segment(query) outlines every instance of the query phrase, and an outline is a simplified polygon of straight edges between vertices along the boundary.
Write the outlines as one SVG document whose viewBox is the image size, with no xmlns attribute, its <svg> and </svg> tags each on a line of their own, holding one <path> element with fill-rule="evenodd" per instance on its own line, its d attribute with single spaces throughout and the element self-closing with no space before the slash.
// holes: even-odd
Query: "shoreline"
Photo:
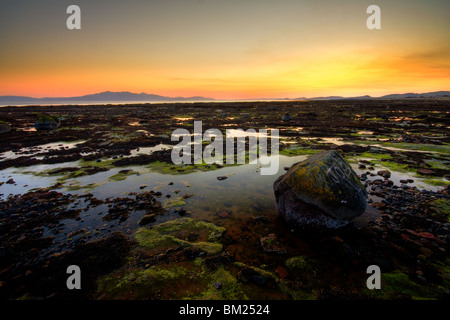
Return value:
<svg viewBox="0 0 450 320">
<path fill-rule="evenodd" d="M 444 100 L 391 100 L 388 109 L 383 101 L 348 100 L 320 101 L 298 102 L 193 103 L 144 105 L 76 106 L 33 106 L 0 108 L 0 120 L 9 124 L 11 130 L 1 134 L 0 147 L 0 241 L 0 297 L 7 299 L 218 299 L 222 300 L 239 299 L 370 299 L 379 300 L 421 298 L 446 299 L 450 287 L 449 258 L 450 243 L 448 213 L 450 175 L 448 102 Z M 260 177 L 253 166 L 175 165 L 170 160 L 171 132 L 181 127 L 192 132 L 194 120 L 203 120 L 205 128 L 234 129 L 253 129 L 276 128 L 280 130 L 280 152 L 285 162 L 281 168 L 321 150 L 339 150 L 351 164 L 369 194 L 370 218 L 363 217 L 349 228 L 316 235 L 293 233 L 279 215 L 274 205 L 271 179 Z M 65 285 L 67 264 L 80 264 L 85 285 L 81 291 L 68 291 Z M 383 290 L 378 293 L 365 289 L 366 269 L 369 264 L 380 265 Z M 32 130 L 38 112 L 61 118 L 58 129 L 46 131 Z M 286 112 L 292 116 L 290 121 L 281 121 Z M 392 172 L 392 177 L 381 176 L 386 169 Z"/>
</svg>

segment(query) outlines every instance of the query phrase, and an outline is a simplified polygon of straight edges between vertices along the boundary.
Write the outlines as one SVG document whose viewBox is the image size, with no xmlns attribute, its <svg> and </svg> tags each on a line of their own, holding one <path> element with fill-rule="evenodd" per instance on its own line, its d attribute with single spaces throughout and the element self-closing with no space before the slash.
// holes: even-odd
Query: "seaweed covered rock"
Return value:
<svg viewBox="0 0 450 320">
<path fill-rule="evenodd" d="M 57 129 L 60 125 L 60 120 L 57 118 L 46 114 L 42 114 L 38 116 L 34 126 L 36 130 L 52 130 Z"/>
<path fill-rule="evenodd" d="M 301 162 L 292 165 L 288 171 L 274 182 L 274 191 L 279 212 L 289 225 L 295 229 L 310 229 L 319 230 L 340 228 L 346 225 L 354 218 L 360 215 L 365 211 L 367 204 L 367 193 L 354 171 L 338 151 L 334 150 L 318 153 Z"/>
<path fill-rule="evenodd" d="M 155 225 L 150 228 L 140 228 L 135 235 L 136 239 L 141 246 L 159 253 L 171 249 L 179 247 L 188 248 L 195 248 L 209 254 L 215 254 L 221 252 L 223 247 L 219 241 L 226 229 L 204 221 L 198 221 L 188 218 L 179 218 L 179 219 L 168 221 L 161 224 Z"/>
</svg>

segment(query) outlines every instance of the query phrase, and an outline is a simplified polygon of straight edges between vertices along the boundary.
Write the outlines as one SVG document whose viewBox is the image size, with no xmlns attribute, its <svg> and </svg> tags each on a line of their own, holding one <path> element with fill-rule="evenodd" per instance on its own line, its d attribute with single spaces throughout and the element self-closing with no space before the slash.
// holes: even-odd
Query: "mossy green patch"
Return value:
<svg viewBox="0 0 450 320">
<path fill-rule="evenodd" d="M 291 145 L 290 147 L 280 150 L 279 153 L 280 155 L 291 156 L 305 155 L 314 154 L 322 150 L 317 149 L 312 149 L 310 148 L 297 145 Z"/>
<path fill-rule="evenodd" d="M 252 270 L 253 272 L 267 280 L 270 280 L 276 283 L 280 282 L 279 281 L 278 277 L 273 273 L 269 271 L 265 270 L 261 268 L 256 267 L 247 265 L 241 262 L 235 262 L 234 265 L 235 266 L 239 268 L 248 268 Z"/>
<path fill-rule="evenodd" d="M 430 165 L 431 169 L 440 169 L 447 170 L 449 167 L 450 161 L 448 160 L 439 159 L 435 158 L 431 158 L 433 159 L 425 159 L 424 162 L 429 165 Z"/>
<path fill-rule="evenodd" d="M 185 199 L 182 197 L 176 197 L 178 198 L 171 199 L 164 203 L 164 208 L 177 207 L 183 206 L 186 205 Z"/>
<path fill-rule="evenodd" d="M 108 179 L 114 181 L 120 181 L 125 180 L 128 176 L 137 174 L 137 172 L 133 170 L 123 170 L 114 175 L 109 177 Z"/>
<path fill-rule="evenodd" d="M 438 199 L 429 203 L 429 205 L 434 212 L 433 213 L 434 216 L 441 216 L 448 221 L 450 221 L 450 200 L 448 199 Z"/>
<path fill-rule="evenodd" d="M 441 145 L 425 144 L 407 143 L 401 142 L 397 143 L 389 142 L 381 142 L 381 144 L 390 147 L 401 148 L 399 149 L 416 150 L 425 151 L 436 152 L 445 154 L 449 154 L 450 152 L 450 144 L 446 143 L 445 143 Z"/>
<path fill-rule="evenodd" d="M 450 289 L 450 258 L 447 258 L 447 259 L 433 263 L 433 265 L 436 269 L 438 273 L 438 274 L 442 280 L 442 284 L 441 284 L 444 290 L 448 290 L 449 287 Z"/>
<path fill-rule="evenodd" d="M 205 272 L 204 276 L 210 279 L 210 283 L 206 286 L 206 290 L 194 297 L 194 299 L 207 300 L 245 300 L 249 299 L 247 291 L 244 285 L 233 276 L 230 271 L 226 270 L 223 266 L 221 266 L 212 274 Z M 220 290 L 214 287 L 214 283 L 220 283 L 221 287 Z"/>
<path fill-rule="evenodd" d="M 208 253 L 209 254 L 216 254 L 222 251 L 223 247 L 223 245 L 219 243 L 205 242 L 190 242 L 179 240 L 178 243 L 181 244 L 187 244 L 199 249 L 204 252 Z"/>
<path fill-rule="evenodd" d="M 310 273 L 314 276 L 316 276 L 317 272 L 317 268 L 315 260 L 311 260 L 310 258 L 303 256 L 296 256 L 288 259 L 285 263 L 288 268 L 293 272 L 297 273 L 298 272 L 306 272 Z"/>
<path fill-rule="evenodd" d="M 180 235 L 180 233 L 192 232 L 196 232 L 200 233 L 205 232 L 207 241 L 218 241 L 221 237 L 226 228 L 216 226 L 216 225 L 204 221 L 200 221 L 189 218 L 181 218 L 175 220 L 169 221 L 159 225 L 152 227 L 156 230 L 162 234 L 170 234 L 175 236 Z"/>
<path fill-rule="evenodd" d="M 172 236 L 162 235 L 155 230 L 142 228 L 135 233 L 135 237 L 138 242 L 141 246 L 153 249 L 154 248 L 159 248 L 164 249 L 169 247 L 175 243 Z"/>
<path fill-rule="evenodd" d="M 385 167 L 394 171 L 401 172 L 415 172 L 416 170 L 415 168 L 411 168 L 408 164 L 403 164 L 393 161 L 381 161 L 380 164 L 381 165 Z"/>
<path fill-rule="evenodd" d="M 96 161 L 91 161 L 81 160 L 79 161 L 79 165 L 82 167 L 93 167 L 106 168 L 110 168 L 108 169 L 114 168 L 114 165 L 112 163 L 117 160 L 115 160 L 109 159 L 111 160 L 104 160 L 104 159 L 98 162 Z"/>
<path fill-rule="evenodd" d="M 392 157 L 391 155 L 387 153 L 369 152 L 364 152 L 357 157 L 361 158 L 365 158 L 381 160 L 384 159 L 392 159 Z"/>
<path fill-rule="evenodd" d="M 177 282 L 188 277 L 189 273 L 188 269 L 176 266 L 167 267 L 153 266 L 146 269 L 139 269 L 124 273 L 110 274 L 100 278 L 97 282 L 98 284 L 98 293 L 101 298 L 106 299 L 123 298 L 127 297 L 131 299 L 148 299 L 158 294 L 162 290 L 171 286 L 176 286 Z"/>
<path fill-rule="evenodd" d="M 418 300 L 434 299 L 438 298 L 438 294 L 434 290 L 428 286 L 419 284 L 412 280 L 405 274 L 401 272 L 395 271 L 388 273 L 382 273 L 381 276 L 382 281 L 380 290 L 372 290 L 375 296 L 380 296 L 385 299 L 396 299 L 398 298 L 403 299 L 408 298 Z"/>
<path fill-rule="evenodd" d="M 215 254 L 221 251 L 223 247 L 221 243 L 218 243 L 225 229 L 203 221 L 198 221 L 188 218 L 182 218 L 170 221 L 154 226 L 150 229 L 142 228 L 135 233 L 135 237 L 140 245 L 149 249 L 155 249 L 159 251 L 162 251 L 173 246 L 180 246 L 197 248 L 209 254 Z M 196 240 L 194 241 L 190 240 L 193 234 Z"/>
<path fill-rule="evenodd" d="M 194 261 L 190 261 L 180 265 L 158 265 L 152 266 L 146 269 L 130 269 L 113 273 L 102 277 L 97 280 L 98 286 L 97 297 L 101 299 L 149 299 L 158 297 L 164 299 L 215 300 L 240 300 L 249 299 L 249 293 L 251 293 L 245 285 L 233 276 L 233 274 L 222 265 L 212 272 L 206 268 L 203 260 L 199 258 Z M 217 289 L 214 285 L 216 283 L 221 283 L 221 288 Z"/>
<path fill-rule="evenodd" d="M 380 145 L 383 147 L 387 147 L 399 149 L 399 151 L 404 150 L 418 151 L 435 152 L 439 153 L 446 154 L 450 153 L 450 143 L 444 143 L 440 145 L 428 144 L 410 143 L 402 142 L 380 141 L 361 140 L 357 140 L 353 143 L 360 144 L 371 145 L 375 144 Z"/>
<path fill-rule="evenodd" d="M 195 172 L 200 172 L 213 171 L 228 165 L 224 165 L 208 164 L 204 163 L 200 164 L 184 165 L 177 165 L 170 163 L 157 161 L 151 163 L 146 166 L 156 173 L 176 175 L 183 174 L 187 174 Z"/>
<path fill-rule="evenodd" d="M 450 182 L 448 181 L 436 179 L 425 179 L 424 182 L 431 185 L 436 186 L 440 186 L 444 187 L 445 186 L 450 185 Z"/>
<path fill-rule="evenodd" d="M 98 187 L 102 184 L 100 183 L 92 183 L 85 185 L 81 185 L 79 182 L 75 181 L 77 182 L 72 182 L 69 184 L 64 186 L 67 191 L 73 191 L 82 190 L 85 192 L 89 192 Z"/>
<path fill-rule="evenodd" d="M 278 278 L 276 274 L 272 272 L 265 269 L 247 265 L 247 264 L 240 262 L 234 262 L 233 265 L 241 270 L 245 269 L 250 270 L 255 274 L 263 278 L 267 281 L 272 282 L 275 287 L 283 293 L 295 300 L 311 300 L 316 299 L 316 293 L 300 287 L 294 283 L 290 281 L 285 280 Z"/>
</svg>

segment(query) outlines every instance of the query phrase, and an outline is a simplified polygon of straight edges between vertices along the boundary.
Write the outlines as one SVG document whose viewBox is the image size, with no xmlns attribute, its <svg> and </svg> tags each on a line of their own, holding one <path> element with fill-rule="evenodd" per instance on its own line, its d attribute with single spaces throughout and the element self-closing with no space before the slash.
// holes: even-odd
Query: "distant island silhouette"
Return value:
<svg viewBox="0 0 450 320">
<path fill-rule="evenodd" d="M 66 103 L 70 102 L 74 103 L 78 102 L 82 103 L 97 102 L 180 102 L 187 101 L 185 102 L 221 101 L 217 99 L 199 96 L 185 97 L 170 97 L 153 94 L 142 93 L 122 92 L 116 92 L 106 91 L 104 92 L 72 97 L 51 97 L 37 98 L 25 96 L 0 96 L 0 103 L 5 104 L 12 104 L 19 103 L 23 104 L 42 103 Z M 278 98 L 250 99 L 235 99 L 238 100 L 329 100 L 352 99 L 406 99 L 429 98 L 435 98 L 450 97 L 450 91 L 436 91 L 438 92 L 416 93 L 392 94 L 376 97 L 372 97 L 368 95 L 353 97 L 332 96 L 308 98 L 302 97 L 292 99 L 288 98 L 282 99 Z"/>
<path fill-rule="evenodd" d="M 164 102 L 177 101 L 213 101 L 215 99 L 198 96 L 188 97 L 170 97 L 152 94 L 143 93 L 121 92 L 117 92 L 105 91 L 105 92 L 73 97 L 52 97 L 36 98 L 24 96 L 0 96 L 0 102 L 15 103 L 31 103 L 54 102 L 112 102 L 129 101 L 143 102 L 150 101 L 148 102 L 160 101 Z"/>
</svg>

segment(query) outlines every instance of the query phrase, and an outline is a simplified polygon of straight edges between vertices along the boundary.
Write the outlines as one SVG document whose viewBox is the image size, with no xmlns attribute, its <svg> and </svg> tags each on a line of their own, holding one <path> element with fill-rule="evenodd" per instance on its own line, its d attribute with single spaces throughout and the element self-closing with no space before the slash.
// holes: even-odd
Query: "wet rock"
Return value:
<svg viewBox="0 0 450 320">
<path fill-rule="evenodd" d="M 13 178 L 10 178 L 7 182 L 6 180 L 6 184 L 15 184 L 16 183 Z"/>
<path fill-rule="evenodd" d="M 423 175 L 436 175 L 436 172 L 432 170 L 423 168 L 421 168 L 417 170 L 417 173 Z"/>
<path fill-rule="evenodd" d="M 221 176 L 217 177 L 217 180 L 222 181 L 220 180 L 224 180 L 228 178 L 227 176 Z"/>
<path fill-rule="evenodd" d="M 46 114 L 41 114 L 43 115 L 39 115 L 36 121 L 34 126 L 36 130 L 52 130 L 57 129 L 60 125 L 60 120 L 57 118 L 50 116 Z"/>
<path fill-rule="evenodd" d="M 381 170 L 377 172 L 378 175 L 383 177 L 387 179 L 390 178 L 391 174 L 392 173 L 388 170 Z"/>
<path fill-rule="evenodd" d="M 287 173 L 279 177 L 274 183 L 274 189 L 278 210 L 287 223 L 295 229 L 335 229 L 345 226 L 354 218 L 360 215 L 365 211 L 367 204 L 367 192 L 348 163 L 337 150 L 318 153 L 301 162 L 294 164 Z"/>
<path fill-rule="evenodd" d="M 177 210 L 178 214 L 181 216 L 185 216 L 187 213 L 187 211 L 183 208 L 181 208 Z"/>
<path fill-rule="evenodd" d="M 386 180 L 382 182 L 382 185 L 386 187 L 390 187 L 394 185 L 394 182 L 391 180 Z"/>
<path fill-rule="evenodd" d="M 288 113 L 285 113 L 282 118 L 282 121 L 287 122 L 287 121 L 291 121 L 292 120 L 292 116 Z"/>
<path fill-rule="evenodd" d="M 139 223 L 141 225 L 145 225 L 156 221 L 155 217 L 157 216 L 154 214 L 147 214 L 145 215 L 143 216 L 145 217 L 142 217 Z"/>
</svg>

